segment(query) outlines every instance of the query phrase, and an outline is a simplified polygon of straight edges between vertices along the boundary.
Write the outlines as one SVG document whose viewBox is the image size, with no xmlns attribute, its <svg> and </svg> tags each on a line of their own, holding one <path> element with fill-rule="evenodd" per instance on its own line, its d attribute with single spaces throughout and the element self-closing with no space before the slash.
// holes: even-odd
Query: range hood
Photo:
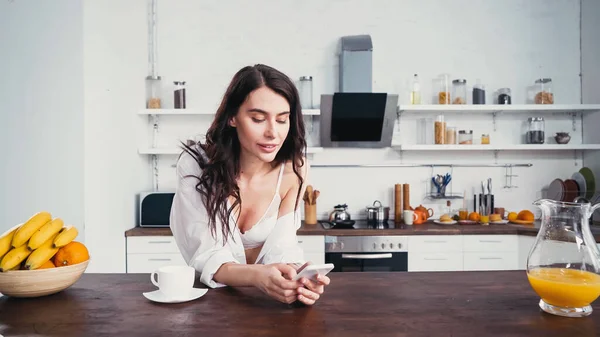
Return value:
<svg viewBox="0 0 600 337">
<path fill-rule="evenodd" d="M 341 37 L 341 49 L 339 57 L 339 91 L 331 95 L 321 95 L 320 143 L 322 147 L 349 147 L 376 148 L 391 147 L 394 122 L 396 118 L 398 95 L 392 95 L 372 92 L 372 60 L 373 46 L 371 37 L 367 34 Z"/>
<path fill-rule="evenodd" d="M 377 148 L 390 147 L 392 142 L 394 122 L 396 118 L 398 95 L 392 95 L 384 93 L 335 93 L 331 95 L 321 95 L 320 143 L 322 147 L 346 147 Z"/>
</svg>

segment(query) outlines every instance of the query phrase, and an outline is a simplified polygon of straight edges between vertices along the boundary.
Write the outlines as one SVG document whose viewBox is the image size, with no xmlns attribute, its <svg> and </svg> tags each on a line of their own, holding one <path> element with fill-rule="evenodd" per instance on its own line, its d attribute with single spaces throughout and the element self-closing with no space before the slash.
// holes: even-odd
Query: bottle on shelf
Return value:
<svg viewBox="0 0 600 337">
<path fill-rule="evenodd" d="M 161 77 L 159 76 L 147 76 L 146 79 L 146 107 L 149 109 L 160 109 L 162 105 L 161 102 L 161 88 L 162 90 Z"/>
<path fill-rule="evenodd" d="M 412 82 L 412 89 L 410 95 L 410 101 L 412 105 L 416 105 L 421 104 L 421 99 L 420 86 L 419 79 L 417 74 L 414 74 Z"/>
<path fill-rule="evenodd" d="M 480 79 L 477 79 L 475 84 L 473 88 L 472 97 L 473 95 L 472 100 L 473 104 L 485 104 L 485 97 L 486 99 L 485 92 L 485 88 Z"/>
</svg>

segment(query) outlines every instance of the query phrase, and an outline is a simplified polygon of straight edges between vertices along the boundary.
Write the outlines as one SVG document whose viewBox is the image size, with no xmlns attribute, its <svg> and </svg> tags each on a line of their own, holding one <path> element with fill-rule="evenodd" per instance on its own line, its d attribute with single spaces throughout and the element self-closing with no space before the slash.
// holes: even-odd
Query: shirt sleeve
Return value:
<svg viewBox="0 0 600 337">
<path fill-rule="evenodd" d="M 200 273 L 200 281 L 212 288 L 227 286 L 213 280 L 214 275 L 224 263 L 242 263 L 243 256 L 235 252 L 230 237 L 225 245 L 221 229 L 221 222 L 217 219 L 216 237 L 213 237 L 208 224 L 208 214 L 202 201 L 202 197 L 196 189 L 197 179 L 201 172 L 200 167 L 191 155 L 184 152 L 177 163 L 177 187 L 173 201 L 170 216 L 170 227 L 178 247 L 188 265 L 194 267 L 196 271 Z"/>
</svg>

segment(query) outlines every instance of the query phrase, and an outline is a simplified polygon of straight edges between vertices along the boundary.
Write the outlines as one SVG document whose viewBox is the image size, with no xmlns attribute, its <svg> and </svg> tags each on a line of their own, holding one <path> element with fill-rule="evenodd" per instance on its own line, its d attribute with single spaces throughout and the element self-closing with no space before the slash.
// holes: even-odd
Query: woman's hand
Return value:
<svg viewBox="0 0 600 337">
<path fill-rule="evenodd" d="M 330 280 L 327 276 L 323 275 L 317 275 L 317 282 L 303 277 L 299 281 L 304 287 L 298 288 L 298 300 L 303 303 L 307 305 L 312 305 L 319 299 L 321 294 L 323 294 L 325 286 L 329 285 Z"/>
<path fill-rule="evenodd" d="M 271 297 L 281 302 L 289 304 L 297 300 L 298 298 L 298 289 L 303 287 L 300 282 L 290 280 L 296 276 L 296 270 L 292 267 L 286 264 L 281 263 L 279 264 L 272 264 L 263 266 L 259 271 L 257 278 L 257 284 L 258 288 Z"/>
</svg>

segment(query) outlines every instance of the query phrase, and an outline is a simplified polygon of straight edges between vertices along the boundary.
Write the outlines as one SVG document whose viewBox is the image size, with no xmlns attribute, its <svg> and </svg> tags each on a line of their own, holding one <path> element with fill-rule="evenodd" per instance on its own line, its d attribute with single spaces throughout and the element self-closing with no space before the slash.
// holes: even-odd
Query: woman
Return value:
<svg viewBox="0 0 600 337">
<path fill-rule="evenodd" d="M 178 186 L 172 205 L 170 224 L 175 239 L 184 259 L 200 273 L 200 280 L 210 287 L 235 286 L 256 286 L 270 296 L 287 304 L 297 300 L 308 305 L 313 305 L 330 281 L 327 276 L 319 276 L 318 282 L 305 279 L 292 281 L 298 265 L 303 262 L 303 251 L 297 246 L 296 231 L 300 225 L 299 201 L 305 190 L 309 165 L 303 156 L 306 147 L 304 126 L 297 89 L 288 77 L 275 69 L 264 65 L 256 65 L 243 68 L 235 74 L 225 93 L 214 120 L 207 132 L 205 143 L 190 147 L 186 145 L 177 165 Z"/>
</svg>

